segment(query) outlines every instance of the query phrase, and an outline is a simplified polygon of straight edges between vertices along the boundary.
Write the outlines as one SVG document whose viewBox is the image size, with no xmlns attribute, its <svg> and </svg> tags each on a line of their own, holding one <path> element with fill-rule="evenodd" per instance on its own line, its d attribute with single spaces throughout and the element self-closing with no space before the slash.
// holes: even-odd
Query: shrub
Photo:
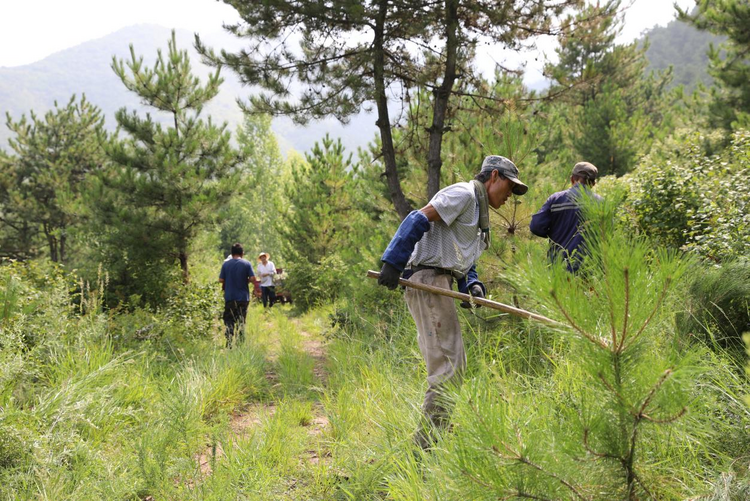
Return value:
<svg viewBox="0 0 750 501">
<path fill-rule="evenodd" d="M 663 245 L 694 250 L 704 257 L 717 261 L 747 256 L 750 249 L 750 131 L 740 131 L 734 134 L 731 146 L 720 154 L 708 157 L 702 152 L 701 139 L 697 134 L 690 138 L 665 160 L 659 160 L 648 163 L 631 178 L 630 208 L 640 229 Z"/>
<path fill-rule="evenodd" d="M 348 288 L 348 281 L 347 277 L 351 270 L 336 253 L 323 258 L 318 264 L 310 262 L 305 256 L 297 255 L 290 261 L 287 280 L 285 282 L 285 286 L 291 293 L 296 309 L 303 312 L 317 305 L 332 301 L 344 293 Z"/>
<path fill-rule="evenodd" d="M 211 332 L 216 319 L 221 318 L 224 302 L 219 285 L 215 283 L 201 284 L 194 282 L 180 285 L 175 294 L 168 298 L 164 311 L 168 325 L 181 331 L 187 336 L 204 336 Z"/>
</svg>

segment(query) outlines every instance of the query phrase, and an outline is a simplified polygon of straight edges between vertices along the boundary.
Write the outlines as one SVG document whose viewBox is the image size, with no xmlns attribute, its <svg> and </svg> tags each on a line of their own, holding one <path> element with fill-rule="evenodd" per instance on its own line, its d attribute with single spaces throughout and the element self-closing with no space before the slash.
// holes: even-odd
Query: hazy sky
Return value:
<svg viewBox="0 0 750 501">
<path fill-rule="evenodd" d="M 193 32 L 208 33 L 220 31 L 222 22 L 234 22 L 237 18 L 234 9 L 215 0 L 4 0 L 0 10 L 0 66 L 19 66 L 35 62 L 53 53 L 108 34 L 127 26 L 143 23 L 157 24 L 169 28 L 185 29 Z M 627 42 L 638 36 L 643 31 L 657 24 L 664 25 L 674 17 L 673 0 L 636 0 L 628 12 L 622 39 Z M 676 0 L 683 7 L 695 4 L 693 0 Z"/>
</svg>

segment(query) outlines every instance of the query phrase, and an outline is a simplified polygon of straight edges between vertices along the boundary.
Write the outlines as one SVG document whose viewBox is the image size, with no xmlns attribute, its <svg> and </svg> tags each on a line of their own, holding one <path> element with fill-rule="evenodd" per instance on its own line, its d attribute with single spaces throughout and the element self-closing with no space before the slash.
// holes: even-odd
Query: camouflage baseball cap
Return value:
<svg viewBox="0 0 750 501">
<path fill-rule="evenodd" d="M 505 157 L 497 155 L 489 155 L 484 158 L 480 172 L 496 170 L 514 183 L 513 194 L 518 195 L 524 195 L 528 190 L 528 186 L 521 182 L 518 178 L 519 171 L 513 162 Z"/>
</svg>

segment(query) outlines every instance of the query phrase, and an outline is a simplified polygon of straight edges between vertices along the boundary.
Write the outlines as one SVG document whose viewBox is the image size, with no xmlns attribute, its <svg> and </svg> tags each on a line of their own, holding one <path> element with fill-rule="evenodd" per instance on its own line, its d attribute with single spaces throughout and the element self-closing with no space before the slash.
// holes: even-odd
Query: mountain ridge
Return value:
<svg viewBox="0 0 750 501">
<path fill-rule="evenodd" d="M 10 114 L 14 121 L 33 110 L 39 116 L 52 108 L 55 101 L 64 106 L 73 95 L 85 95 L 87 100 L 101 109 L 105 117 L 105 125 L 110 130 L 117 128 L 113 113 L 122 107 L 159 117 L 159 113 L 142 105 L 136 95 L 128 91 L 110 67 L 113 55 L 126 60 L 130 58 L 130 44 L 147 65 L 153 65 L 158 49 L 165 50 L 172 30 L 155 24 L 136 24 L 104 36 L 54 53 L 34 63 L 12 67 L 0 67 L 0 115 Z M 675 20 L 665 27 L 655 27 L 645 33 L 651 43 L 647 52 L 651 69 L 663 69 L 671 65 L 675 67 L 674 84 L 683 84 L 689 92 L 697 82 L 711 83 L 705 67 L 707 46 L 717 38 Z M 375 115 L 364 110 L 357 115 L 352 116 L 347 126 L 332 117 L 313 122 L 306 126 L 298 126 L 286 117 L 274 118 L 272 128 L 285 155 L 289 150 L 307 151 L 326 134 L 340 138 L 348 151 L 352 153 L 374 141 L 376 136 Z M 226 71 L 221 73 L 224 81 L 217 97 L 206 106 L 203 116 L 211 116 L 215 122 L 227 122 L 232 130 L 241 124 L 243 115 L 236 101 L 246 99 L 254 90 L 242 84 L 234 73 Z M 194 34 L 184 30 L 175 30 L 178 48 L 188 50 L 195 74 L 204 79 L 213 70 L 202 64 L 193 46 Z M 235 51 L 242 47 L 242 42 L 226 32 L 219 31 L 200 36 L 208 46 Z M 7 127 L 0 127 L 0 148 L 8 149 L 8 139 L 13 135 Z"/>
<path fill-rule="evenodd" d="M 111 68 L 112 56 L 129 61 L 131 43 L 137 56 L 142 56 L 146 65 L 152 65 L 157 56 L 157 48 L 165 52 L 172 29 L 152 24 L 140 24 L 127 27 L 105 36 L 54 53 L 37 62 L 15 67 L 0 67 L 0 113 L 4 116 L 8 113 L 15 120 L 33 111 L 40 116 L 53 108 L 55 102 L 64 106 L 73 95 L 85 95 L 87 100 L 102 109 L 107 129 L 112 130 L 116 128 L 114 112 L 123 107 L 159 118 L 160 112 L 143 106 L 136 95 L 127 90 Z M 292 149 L 302 152 L 309 150 L 326 132 L 335 137 L 341 137 L 346 149 L 353 152 L 358 148 L 366 146 L 373 138 L 376 131 L 373 116 L 364 112 L 354 117 L 346 128 L 334 118 L 318 121 L 307 127 L 298 126 L 285 116 L 273 120 L 273 129 L 285 154 Z M 236 76 L 227 70 L 221 73 L 224 80 L 218 96 L 207 105 L 202 115 L 211 117 L 218 122 L 227 122 L 232 130 L 242 123 L 243 114 L 235 100 L 249 97 L 252 90 L 242 85 Z M 193 46 L 193 34 L 185 30 L 175 30 L 177 47 L 188 51 L 194 73 L 204 81 L 212 69 L 202 64 Z M 241 46 L 237 39 L 221 31 L 202 36 L 207 45 L 235 50 Z M 0 127 L 0 148 L 6 148 L 12 133 L 7 127 Z"/>
</svg>

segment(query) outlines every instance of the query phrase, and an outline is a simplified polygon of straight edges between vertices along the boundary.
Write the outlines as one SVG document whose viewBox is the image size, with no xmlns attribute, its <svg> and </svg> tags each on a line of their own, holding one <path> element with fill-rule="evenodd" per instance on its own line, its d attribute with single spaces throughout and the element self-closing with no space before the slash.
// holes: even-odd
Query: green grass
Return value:
<svg viewBox="0 0 750 501">
<path fill-rule="evenodd" d="M 582 441 L 583 426 L 603 426 L 598 417 L 603 406 L 582 357 L 586 354 L 569 334 L 493 316 L 486 310 L 461 314 L 469 365 L 463 385 L 453 391 L 452 428 L 440 434 L 436 449 L 429 453 L 418 452 L 411 439 L 419 423 L 425 376 L 412 322 L 399 295 L 363 288 L 363 294 L 295 317 L 292 308 L 250 308 L 244 342 L 227 351 L 217 314 L 194 313 L 187 330 L 170 311 L 100 312 L 97 308 L 84 314 L 72 307 L 60 284 L 42 288 L 15 275 L 2 281 L 8 296 L 0 339 L 0 499 L 172 499 L 355 500 L 490 499 L 537 494 L 556 499 L 576 499 L 574 488 L 587 499 L 623 498 L 612 463 L 592 457 Z M 708 499 L 740 499 L 748 490 L 750 409 L 743 403 L 748 381 L 730 357 L 701 345 L 661 343 L 658 351 L 642 355 L 654 372 L 668 362 L 681 372 L 678 382 L 689 386 L 686 416 L 670 425 L 644 427 L 641 477 L 663 500 L 702 496 Z M 309 350 L 313 343 L 324 343 L 325 359 L 314 359 Z M 187 307 L 174 309 L 184 316 L 193 314 Z M 27 307 L 42 301 L 45 309 Z M 599 438 L 591 447 L 605 447 Z"/>
</svg>

